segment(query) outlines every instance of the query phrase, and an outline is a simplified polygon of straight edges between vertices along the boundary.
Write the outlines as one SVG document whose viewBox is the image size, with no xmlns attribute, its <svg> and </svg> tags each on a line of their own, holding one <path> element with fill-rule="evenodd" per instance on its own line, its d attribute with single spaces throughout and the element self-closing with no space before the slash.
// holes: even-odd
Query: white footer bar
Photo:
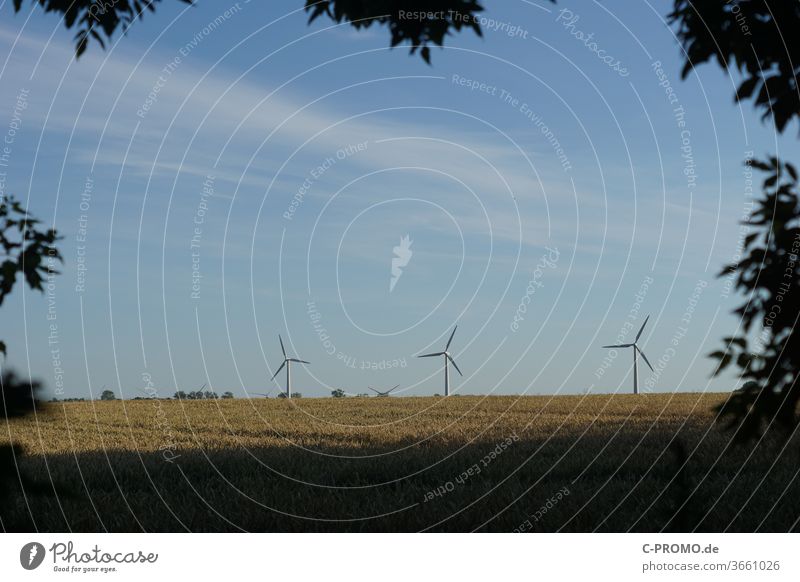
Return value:
<svg viewBox="0 0 800 582">
<path fill-rule="evenodd" d="M 178 580 L 197 581 L 286 580 L 340 582 L 425 582 L 433 580 L 465 582 L 495 580 L 666 580 L 800 580 L 799 558 L 800 536 L 786 534 L 299 534 L 0 534 L 0 572 L 5 580 Z"/>
</svg>

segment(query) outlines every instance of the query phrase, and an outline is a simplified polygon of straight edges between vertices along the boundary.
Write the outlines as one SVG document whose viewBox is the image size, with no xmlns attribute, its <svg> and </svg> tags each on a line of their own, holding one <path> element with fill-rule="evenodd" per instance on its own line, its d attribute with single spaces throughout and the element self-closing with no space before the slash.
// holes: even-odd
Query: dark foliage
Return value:
<svg viewBox="0 0 800 582">
<path fill-rule="evenodd" d="M 745 294 L 746 300 L 735 312 L 741 319 L 742 331 L 738 336 L 724 338 L 725 348 L 712 354 L 718 361 L 717 373 L 734 362 L 747 382 L 718 411 L 722 419 L 729 421 L 728 427 L 736 430 L 736 441 L 756 439 L 769 427 L 779 426 L 791 430 L 797 425 L 798 388 L 796 382 L 800 366 L 796 328 L 800 305 L 797 258 L 800 215 L 797 193 L 797 174 L 793 166 L 772 158 L 764 162 L 752 162 L 753 167 L 768 173 L 764 186 L 764 194 L 748 224 L 751 231 L 744 241 L 744 259 L 738 264 L 728 266 L 719 276 L 735 278 L 736 287 Z M 670 17 L 686 53 L 684 77 L 698 64 L 714 59 L 722 68 L 738 70 L 744 78 L 736 91 L 735 100 L 751 99 L 765 120 L 772 116 L 777 131 L 782 132 L 793 118 L 800 116 L 800 94 L 796 77 L 800 68 L 800 39 L 796 32 L 800 24 L 800 2 L 780 0 L 723 0 L 703 2 L 676 0 Z"/>
<path fill-rule="evenodd" d="M 446 35 L 466 29 L 471 29 L 481 36 L 481 27 L 474 16 L 484 8 L 475 0 L 306 0 L 305 8 L 309 15 L 309 22 L 321 16 L 326 16 L 337 22 L 347 22 L 358 29 L 367 28 L 375 24 L 387 26 L 390 30 L 392 47 L 408 42 L 412 54 L 418 51 L 425 61 L 430 62 L 430 45 L 442 46 Z M 163 0 L 30 0 L 42 7 L 45 11 L 60 14 L 67 29 L 76 28 L 75 41 L 76 55 L 80 56 L 87 48 L 90 41 L 94 40 L 102 47 L 120 30 L 124 33 L 133 22 L 142 17 L 145 11 L 154 12 L 157 4 Z M 19 11 L 23 4 L 23 0 L 14 0 L 15 10 Z M 424 11 L 425 16 L 408 15 Z M 177 0 L 191 5 L 193 0 Z"/>
<path fill-rule="evenodd" d="M 12 197 L 7 197 L 0 204 L 0 244 L 3 254 L 0 270 L 0 306 L 12 290 L 20 272 L 30 288 L 43 291 L 48 276 L 57 273 L 53 267 L 55 262 L 63 260 L 55 245 L 59 237 L 54 229 L 40 229 L 38 220 L 34 218 Z M 5 370 L 0 378 L 0 394 L 2 398 L 2 413 L 4 419 L 21 416 L 32 412 L 37 408 L 36 392 L 41 388 L 38 382 L 20 380 L 12 370 Z M 18 484 L 31 493 L 41 492 L 42 488 L 17 473 L 17 459 L 24 453 L 18 445 L 1 445 L 0 450 L 0 500 L 5 499 L 14 485 Z M 0 523 L 5 530 L 13 525 L 4 522 L 0 513 Z M 0 341 L 0 352 L 6 353 L 6 345 Z M 0 505 L 1 513 L 4 508 Z"/>
<path fill-rule="evenodd" d="M 59 237 L 54 229 L 40 229 L 38 220 L 30 216 L 18 201 L 9 196 L 0 205 L 0 243 L 3 253 L 2 262 L 0 266 L 0 306 L 14 287 L 18 274 L 22 273 L 29 287 L 44 292 L 44 284 L 48 274 L 57 274 L 53 267 L 56 261 L 62 262 L 61 256 L 55 245 Z M 6 354 L 6 344 L 0 340 L 0 352 Z"/>
<path fill-rule="evenodd" d="M 105 40 L 110 40 L 113 34 L 120 28 L 124 33 L 132 23 L 143 16 L 145 10 L 155 12 L 155 5 L 162 0 L 30 0 L 43 8 L 45 12 L 55 12 L 61 17 L 66 28 L 70 29 L 74 27 L 78 30 L 75 35 L 76 55 L 80 56 L 86 49 L 90 40 L 93 39 L 105 48 Z M 23 0 L 14 0 L 14 7 L 16 11 L 20 10 L 23 4 Z M 191 0 L 178 0 L 185 3 L 191 3 Z"/>
<path fill-rule="evenodd" d="M 773 423 L 791 430 L 797 426 L 797 408 L 800 397 L 797 380 L 800 363 L 800 344 L 797 327 L 800 310 L 800 203 L 798 197 L 798 173 L 792 165 L 771 158 L 766 162 L 754 161 L 752 166 L 768 174 L 764 182 L 764 194 L 747 223 L 750 231 L 743 241 L 743 259 L 738 264 L 730 265 L 721 272 L 720 277 L 734 277 L 736 287 L 745 293 L 746 302 L 734 311 L 740 317 L 742 330 L 738 336 L 724 338 L 725 348 L 710 355 L 719 361 L 717 373 L 732 363 L 737 365 L 743 378 L 749 381 L 717 410 L 723 418 L 730 419 L 730 428 L 737 428 L 736 437 L 740 440 L 748 440 L 761 435 L 765 427 Z"/>
<path fill-rule="evenodd" d="M 22 416 L 34 411 L 37 406 L 36 394 L 41 387 L 39 382 L 31 381 L 21 381 L 12 370 L 5 370 L 0 378 L 0 390 L 2 393 L 2 411 L 4 419 Z"/>
<path fill-rule="evenodd" d="M 674 24 L 687 56 L 683 72 L 684 77 L 698 64 L 714 59 L 724 68 L 735 67 L 746 76 L 737 92 L 737 99 L 752 97 L 765 116 L 774 115 L 779 130 L 800 110 L 800 96 L 796 81 L 800 58 L 800 40 L 795 33 L 800 16 L 800 2 L 784 0 L 722 0 L 702 2 L 675 0 L 670 20 Z M 323 15 L 337 22 L 348 22 L 358 30 L 377 24 L 389 27 L 392 47 L 408 42 L 412 54 L 418 50 L 426 61 L 430 62 L 430 45 L 442 46 L 447 35 L 469 29 L 482 36 L 476 15 L 484 10 L 482 5 L 475 0 L 306 0 L 305 7 L 311 22 Z M 67 29 L 75 28 L 76 55 L 81 56 L 92 39 L 103 47 L 118 30 L 124 31 L 147 11 L 154 12 L 160 0 L 30 0 L 48 12 L 58 13 Z M 15 11 L 21 9 L 24 0 L 14 0 Z M 406 15 L 421 12 L 430 16 L 410 17 Z M 193 0 L 177 0 L 190 5 Z"/>
<path fill-rule="evenodd" d="M 2 396 L 2 413 L 4 419 L 22 416 L 34 411 L 38 405 L 36 394 L 40 388 L 40 383 L 20 380 L 13 371 L 5 370 L 0 378 L 0 396 Z M 20 446 L 11 444 L 2 444 L 0 448 L 0 500 L 5 500 L 17 483 L 31 492 L 38 492 L 40 487 L 36 484 L 29 481 L 17 472 L 17 460 L 24 452 Z M 0 504 L 0 524 L 4 530 L 14 527 L 3 516 L 4 504 Z"/>
<path fill-rule="evenodd" d="M 751 98 L 766 118 L 772 116 L 780 132 L 793 117 L 800 115 L 800 94 L 797 83 L 797 75 L 800 68 L 800 37 L 797 32 L 800 21 L 800 2 L 793 0 L 723 0 L 696 2 L 689 0 L 676 0 L 669 20 L 676 26 L 678 36 L 686 53 L 686 62 L 682 72 L 685 78 L 698 64 L 715 59 L 722 68 L 736 69 L 745 77 L 734 96 L 736 100 Z"/>
<path fill-rule="evenodd" d="M 481 28 L 476 18 L 476 14 L 484 10 L 476 0 L 306 0 L 306 9 L 310 15 L 309 22 L 313 21 L 320 16 L 325 15 L 337 22 L 348 22 L 357 29 L 367 28 L 376 23 L 387 26 L 391 35 L 391 47 L 408 42 L 412 55 L 419 49 L 421 57 L 430 64 L 430 45 L 443 46 L 445 38 L 451 31 L 457 33 L 464 29 L 472 29 L 477 35 L 482 36 Z"/>
</svg>

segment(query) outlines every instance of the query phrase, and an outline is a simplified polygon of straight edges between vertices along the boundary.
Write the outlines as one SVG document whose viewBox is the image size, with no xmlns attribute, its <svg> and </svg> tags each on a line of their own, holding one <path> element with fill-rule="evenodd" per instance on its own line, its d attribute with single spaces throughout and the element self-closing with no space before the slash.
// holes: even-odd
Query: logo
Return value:
<svg viewBox="0 0 800 582">
<path fill-rule="evenodd" d="M 399 246 L 393 247 L 394 256 L 391 262 L 391 269 L 390 292 L 392 292 L 403 272 L 402 269 L 408 265 L 413 253 L 410 248 L 413 242 L 410 239 L 408 234 L 401 238 Z"/>
<path fill-rule="evenodd" d="M 23 546 L 20 552 L 20 562 L 23 568 L 27 570 L 33 570 L 40 566 L 44 560 L 46 551 L 42 544 L 35 542 L 30 542 Z"/>
</svg>

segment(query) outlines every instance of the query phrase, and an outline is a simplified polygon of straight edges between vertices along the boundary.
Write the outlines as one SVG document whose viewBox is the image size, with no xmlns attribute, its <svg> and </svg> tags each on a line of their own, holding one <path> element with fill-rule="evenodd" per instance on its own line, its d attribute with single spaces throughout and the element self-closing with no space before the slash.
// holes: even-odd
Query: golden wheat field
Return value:
<svg viewBox="0 0 800 582">
<path fill-rule="evenodd" d="M 797 530 L 800 513 L 798 443 L 773 440 L 748 447 L 730 446 L 731 432 L 723 432 L 710 409 L 726 397 L 717 393 L 631 396 L 490 397 L 179 401 L 157 400 L 65 403 L 50 404 L 37 414 L 9 422 L 3 438 L 24 447 L 25 453 L 17 459 L 19 473 L 26 482 L 24 493 L 18 488 L 12 510 L 3 516 L 5 529 L 51 531 L 779 531 Z"/>
</svg>

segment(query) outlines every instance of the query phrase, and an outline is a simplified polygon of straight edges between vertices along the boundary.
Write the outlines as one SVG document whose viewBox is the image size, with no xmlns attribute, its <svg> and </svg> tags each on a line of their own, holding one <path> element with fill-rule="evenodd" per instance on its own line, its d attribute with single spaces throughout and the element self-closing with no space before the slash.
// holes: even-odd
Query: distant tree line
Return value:
<svg viewBox="0 0 800 582">
<path fill-rule="evenodd" d="M 231 399 L 235 398 L 234 394 L 229 391 L 224 392 L 221 396 L 212 391 L 195 391 L 189 392 L 179 391 L 174 394 L 173 399 L 180 400 L 227 399 Z M 85 398 L 79 397 L 61 398 L 53 397 L 48 401 L 52 403 L 63 402 L 83 402 L 88 400 Z M 112 390 L 104 390 L 100 395 L 99 400 L 106 401 L 118 400 L 115 394 Z M 130 400 L 169 400 L 173 398 L 167 397 L 161 398 L 154 396 L 136 396 Z"/>
<path fill-rule="evenodd" d="M 291 394 L 291 398 L 293 399 L 298 398 L 302 398 L 302 393 L 298 392 L 292 392 Z M 286 394 L 284 392 L 280 392 L 277 396 L 277 398 L 281 399 L 285 399 L 286 398 Z"/>
</svg>

